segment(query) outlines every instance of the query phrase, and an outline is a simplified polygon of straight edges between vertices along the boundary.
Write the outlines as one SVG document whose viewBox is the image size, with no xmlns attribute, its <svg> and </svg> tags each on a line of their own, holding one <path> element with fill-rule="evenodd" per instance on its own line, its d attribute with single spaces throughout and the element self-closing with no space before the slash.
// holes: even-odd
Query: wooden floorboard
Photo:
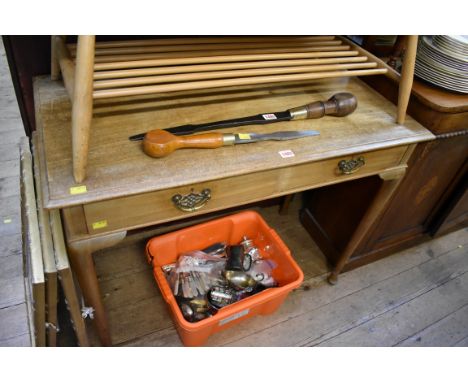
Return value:
<svg viewBox="0 0 468 382">
<path fill-rule="evenodd" d="M 8 236 L 17 235 L 21 233 L 21 219 L 19 214 L 9 214 L 7 215 L 0 215 L 0 237 L 4 237 Z"/>
<path fill-rule="evenodd" d="M 10 197 L 1 198 L 0 201 L 0 207 L 1 215 L 3 216 L 16 215 L 20 215 L 20 196 L 18 195 L 8 196 Z"/>
<path fill-rule="evenodd" d="M 22 239 L 21 234 L 15 234 L 13 235 L 4 236 L 0 237 L 0 258 L 10 256 L 15 255 L 21 258 L 22 248 L 21 250 Z"/>
<path fill-rule="evenodd" d="M 462 341 L 468 336 L 468 304 L 465 305 L 450 313 L 443 317 L 439 320 L 429 325 L 425 328 L 402 341 L 396 344 L 396 346 L 453 346 Z"/>
<path fill-rule="evenodd" d="M 26 333 L 15 337 L 6 339 L 4 340 L 0 340 L 0 347 L 30 347 L 31 345 L 31 338 L 29 333 Z"/>
<path fill-rule="evenodd" d="M 0 346 L 30 346 L 31 344 L 25 299 L 21 234 L 19 162 L 19 140 L 25 134 L 14 90 L 6 60 L 3 44 L 0 40 Z"/>
<path fill-rule="evenodd" d="M 18 261 L 18 254 L 11 254 L 13 255 L 0 257 L 0 309 L 6 307 L 24 302 L 25 296 L 23 277 L 23 265 L 21 261 Z"/>
<path fill-rule="evenodd" d="M 6 143 L 2 140 L 0 144 L 0 160 L 2 163 L 8 161 L 14 160 L 18 160 L 19 156 L 19 145 L 18 147 L 19 137 L 17 141 L 18 142 L 10 143 Z M 2 132 L 2 137 L 3 135 L 3 130 Z"/>
<path fill-rule="evenodd" d="M 7 177 L 5 178 L 0 178 L 0 198 L 2 198 L 19 195 L 20 186 L 19 183 L 19 178 L 17 177 Z M 16 159 L 19 160 L 19 154 Z"/>
<path fill-rule="evenodd" d="M 466 337 L 456 343 L 454 346 L 459 347 L 468 347 L 468 336 L 466 336 Z"/>
<path fill-rule="evenodd" d="M 29 328 L 27 318 L 27 312 L 25 302 L 20 304 L 14 305 L 4 308 L 0 309 L 0 341 L 8 341 L 24 335 L 29 334 Z"/>
<path fill-rule="evenodd" d="M 444 280 L 441 284 L 426 292 L 421 294 L 407 302 L 396 307 L 327 341 L 320 343 L 321 346 L 393 346 L 418 332 L 442 319 L 448 311 L 452 313 L 464 307 L 468 302 L 468 265 L 467 272 Z M 455 344 L 440 331 L 439 334 L 450 343 L 443 345 L 441 340 L 428 346 L 449 346 Z M 465 325 L 461 338 L 468 334 L 468 329 Z"/>
<path fill-rule="evenodd" d="M 4 279 L 0 279 L 0 309 L 13 305 L 15 305 L 24 302 L 25 300 L 24 280 L 23 276 L 17 276 Z"/>
<path fill-rule="evenodd" d="M 1 162 L 0 173 L 0 178 L 15 177 L 19 178 L 19 162 L 18 158 L 14 158 L 16 159 L 8 160 Z"/>
</svg>

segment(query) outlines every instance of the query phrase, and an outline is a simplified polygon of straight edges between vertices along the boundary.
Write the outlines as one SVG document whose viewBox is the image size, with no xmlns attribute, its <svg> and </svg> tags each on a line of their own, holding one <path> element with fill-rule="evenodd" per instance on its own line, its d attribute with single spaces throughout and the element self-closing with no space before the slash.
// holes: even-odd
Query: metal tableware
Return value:
<svg viewBox="0 0 468 382">
<path fill-rule="evenodd" d="M 180 303 L 180 308 L 183 315 L 186 320 L 191 321 L 193 320 L 194 312 L 191 307 L 187 304 L 186 303 L 182 303 L 181 305 Z"/>
<path fill-rule="evenodd" d="M 239 244 L 243 246 L 245 254 L 250 256 L 252 261 L 253 262 L 259 260 L 261 257 L 259 250 L 254 244 L 252 239 L 250 239 L 246 236 L 243 236 L 243 241 Z"/>
<path fill-rule="evenodd" d="M 229 285 L 235 288 L 240 290 L 248 288 L 253 288 L 256 284 L 255 279 L 248 274 L 244 272 L 240 271 L 224 270 L 223 275 L 226 279 L 228 281 Z"/>
<path fill-rule="evenodd" d="M 208 302 L 212 307 L 216 309 L 220 309 L 225 306 L 237 301 L 237 297 L 236 292 L 232 289 L 228 287 L 223 287 L 215 286 L 208 292 L 207 296 Z"/>
<path fill-rule="evenodd" d="M 179 273 L 176 273 L 175 276 L 174 290 L 173 291 L 173 292 L 176 297 L 179 293 L 179 284 L 180 282 Z"/>
<path fill-rule="evenodd" d="M 219 242 L 214 244 L 207 247 L 202 250 L 201 251 L 211 256 L 225 257 L 226 255 L 226 249 L 227 245 L 223 242 Z"/>
<path fill-rule="evenodd" d="M 235 245 L 227 248 L 227 254 L 228 258 L 227 260 L 225 270 L 241 271 L 245 271 L 249 269 L 251 265 L 251 261 L 245 261 L 245 256 L 244 247 L 241 245 Z M 248 266 L 248 269 L 245 269 L 244 266 Z"/>
<path fill-rule="evenodd" d="M 196 298 L 189 301 L 190 306 L 195 313 L 203 313 L 208 311 L 209 309 L 208 303 L 206 299 L 202 298 Z"/>
</svg>

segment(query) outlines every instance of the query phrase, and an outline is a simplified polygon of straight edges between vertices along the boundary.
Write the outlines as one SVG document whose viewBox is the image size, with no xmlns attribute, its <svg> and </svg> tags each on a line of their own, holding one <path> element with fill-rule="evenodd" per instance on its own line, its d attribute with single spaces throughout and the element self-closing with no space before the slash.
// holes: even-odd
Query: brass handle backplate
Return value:
<svg viewBox="0 0 468 382">
<path fill-rule="evenodd" d="M 192 212 L 197 210 L 203 207 L 208 201 L 211 197 L 211 189 L 204 189 L 199 193 L 194 193 L 194 189 L 191 189 L 190 193 L 186 195 L 177 194 L 172 197 L 172 201 L 177 208 L 185 212 Z"/>
<path fill-rule="evenodd" d="M 351 174 L 357 171 L 363 166 L 365 165 L 365 161 L 363 157 L 359 157 L 355 159 L 345 160 L 341 160 L 338 164 L 338 168 L 342 174 Z"/>
</svg>

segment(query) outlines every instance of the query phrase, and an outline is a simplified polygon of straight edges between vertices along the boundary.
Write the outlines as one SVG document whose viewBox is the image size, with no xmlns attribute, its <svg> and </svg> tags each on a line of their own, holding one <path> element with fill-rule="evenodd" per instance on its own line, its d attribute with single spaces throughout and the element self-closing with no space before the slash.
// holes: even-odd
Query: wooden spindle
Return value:
<svg viewBox="0 0 468 382">
<path fill-rule="evenodd" d="M 80 183 L 85 179 L 88 152 L 90 129 L 92 119 L 93 103 L 93 72 L 94 58 L 95 36 L 78 36 L 78 43 L 76 63 L 74 93 L 72 103 L 72 138 L 73 160 L 73 172 L 76 183 Z"/>
<path fill-rule="evenodd" d="M 104 71 L 94 72 L 94 80 L 99 80 L 117 78 L 124 78 L 144 76 L 159 75 L 182 73 L 189 73 L 243 69 L 265 68 L 278 67 L 286 67 L 308 65 L 337 64 L 346 63 L 356 63 L 368 61 L 368 58 L 364 56 L 356 56 L 352 57 L 319 58 L 292 60 L 255 61 L 214 64 L 191 65 L 169 66 L 145 68 Z"/>
<path fill-rule="evenodd" d="M 401 77 L 399 85 L 399 93 L 397 111 L 397 116 L 396 120 L 398 124 L 403 124 L 405 120 L 406 112 L 410 97 L 414 74 L 414 70 L 417 50 L 418 36 L 416 35 L 412 35 L 407 37 L 407 47 L 405 53 L 404 59 L 402 65 L 402 70 Z"/>
<path fill-rule="evenodd" d="M 346 38 L 339 36 L 337 36 L 337 38 L 342 40 L 344 43 L 348 44 L 356 51 L 361 55 L 367 57 L 369 60 L 377 63 L 379 68 L 385 69 L 387 70 L 386 75 L 388 77 L 399 80 L 399 76 L 398 73 L 389 66 L 382 60 L 364 49 L 350 40 Z"/>
<path fill-rule="evenodd" d="M 349 46 L 341 46 L 322 47 L 300 48 L 295 47 L 281 48 L 253 49 L 222 50 L 218 50 L 171 52 L 157 53 L 117 55 L 104 55 L 95 57 L 95 63 L 102 63 L 132 60 L 147 60 L 171 58 L 196 57 L 210 57 L 222 55 L 225 56 L 229 55 L 234 56 L 238 55 L 261 54 L 288 53 L 321 52 L 340 51 L 349 50 Z"/>
<path fill-rule="evenodd" d="M 294 59 L 316 58 L 337 57 L 344 57 L 357 56 L 360 54 L 356 51 L 346 50 L 344 51 L 320 52 L 296 53 L 283 53 L 269 54 L 224 56 L 202 57 L 174 58 L 168 59 L 124 61 L 105 63 L 96 63 L 94 66 L 95 71 L 132 68 L 140 68 L 156 66 L 184 65 L 193 64 L 219 63 L 226 62 L 252 61 L 271 60 Z"/>
<path fill-rule="evenodd" d="M 162 46 L 181 44 L 198 44 L 202 43 L 213 44 L 225 43 L 268 42 L 306 42 L 331 41 L 335 39 L 335 36 L 263 36 L 259 37 L 210 37 L 172 38 L 147 39 L 139 40 L 115 41 L 101 41 L 96 43 L 96 48 L 102 49 L 107 48 L 131 47 L 138 46 L 145 46 L 164 45 Z M 72 46 L 76 46 L 76 44 L 69 44 Z"/>
<path fill-rule="evenodd" d="M 161 83 L 178 82 L 197 81 L 201 80 L 223 78 L 233 78 L 281 74 L 296 73 L 321 72 L 339 70 L 345 70 L 369 68 L 375 68 L 378 64 L 371 62 L 363 63 L 341 64 L 325 65 L 301 66 L 291 67 L 283 67 L 264 69 L 236 70 L 228 71 L 213 71 L 209 72 L 153 76 L 97 81 L 94 84 L 94 89 L 100 89 L 147 85 Z"/>
<path fill-rule="evenodd" d="M 339 71 L 315 73 L 297 74 L 270 76 L 252 77 L 229 79 L 202 81 L 188 82 L 171 84 L 144 86 L 118 89 L 96 90 L 93 93 L 93 97 L 97 99 L 149 94 L 180 91 L 234 86 L 284 82 L 296 81 L 349 76 L 358 76 L 376 74 L 382 74 L 386 73 L 386 69 L 368 69 L 348 71 Z"/>
<path fill-rule="evenodd" d="M 266 42 L 253 42 L 206 44 L 197 43 L 189 44 L 163 45 L 129 46 L 131 47 L 102 48 L 96 47 L 95 56 L 108 55 L 131 54 L 153 53 L 164 52 L 177 52 L 188 51 L 231 50 L 254 49 L 264 49 L 269 48 L 274 49 L 303 48 L 324 48 L 342 45 L 342 40 L 333 40 L 329 41 L 318 41 L 306 42 L 297 41 L 275 42 L 270 43 Z M 69 46 L 72 55 L 74 55 L 76 48 L 75 44 Z"/>
<path fill-rule="evenodd" d="M 58 36 L 55 36 L 55 46 L 57 57 L 58 63 L 60 67 L 64 84 L 70 99 L 73 99 L 74 92 L 75 74 L 75 65 L 71 58 L 67 48 L 62 38 Z"/>
</svg>

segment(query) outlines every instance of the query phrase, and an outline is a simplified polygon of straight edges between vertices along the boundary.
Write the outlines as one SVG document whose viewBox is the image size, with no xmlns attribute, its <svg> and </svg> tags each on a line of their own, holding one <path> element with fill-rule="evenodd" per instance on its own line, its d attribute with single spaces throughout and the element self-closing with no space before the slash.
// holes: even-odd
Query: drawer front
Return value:
<svg viewBox="0 0 468 382">
<path fill-rule="evenodd" d="M 291 193 L 366 176 L 399 165 L 406 151 L 406 145 L 393 148 L 365 153 L 355 156 L 364 158 L 365 164 L 352 173 L 344 174 L 339 170 L 338 165 L 342 160 L 351 160 L 351 156 L 303 164 L 206 182 L 105 201 L 88 204 L 84 206 L 87 227 L 90 234 L 141 227 L 197 215 L 202 213 L 220 210 Z M 178 194 L 182 196 L 192 193 L 197 194 L 206 189 L 210 191 L 210 199 L 197 210 L 190 212 L 183 211 L 176 207 L 173 201 L 173 197 Z"/>
</svg>

